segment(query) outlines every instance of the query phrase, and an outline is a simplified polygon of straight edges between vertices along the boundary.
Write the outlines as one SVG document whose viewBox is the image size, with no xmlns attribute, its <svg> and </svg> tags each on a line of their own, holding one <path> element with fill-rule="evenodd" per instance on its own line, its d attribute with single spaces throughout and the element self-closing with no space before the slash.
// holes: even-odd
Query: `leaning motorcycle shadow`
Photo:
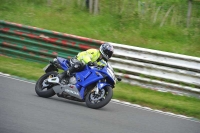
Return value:
<svg viewBox="0 0 200 133">
<path fill-rule="evenodd" d="M 54 97 L 55 96 L 48 98 L 46 98 L 40 97 L 36 95 L 33 95 L 39 98 L 50 100 L 50 103 L 52 101 L 57 102 L 54 104 L 57 104 L 58 101 L 58 104 L 65 104 L 66 107 L 68 104 L 73 106 L 77 106 L 82 108 L 82 107 L 86 109 L 94 110 L 105 111 L 112 111 L 112 110 L 109 106 L 109 104 L 106 106 L 102 108 L 96 109 L 88 108 L 85 103 L 86 102 L 80 102 L 66 99 L 57 97 L 56 96 Z"/>
<path fill-rule="evenodd" d="M 60 102 L 72 105 L 77 105 L 82 107 L 86 107 L 85 103 L 83 102 L 79 102 L 66 99 L 57 97 L 50 97 L 52 98 L 47 98 L 49 99 Z"/>
<path fill-rule="evenodd" d="M 83 108 L 91 110 L 95 110 L 98 111 L 96 110 L 103 111 L 110 111 L 108 110 L 112 111 L 111 110 L 108 106 L 110 105 L 108 104 L 107 106 L 97 109 L 88 108 L 85 103 L 86 102 L 79 102 L 66 99 L 56 97 L 53 97 L 49 98 L 49 99 L 60 102 L 67 104 L 69 104 L 74 106 L 85 107 Z"/>
</svg>

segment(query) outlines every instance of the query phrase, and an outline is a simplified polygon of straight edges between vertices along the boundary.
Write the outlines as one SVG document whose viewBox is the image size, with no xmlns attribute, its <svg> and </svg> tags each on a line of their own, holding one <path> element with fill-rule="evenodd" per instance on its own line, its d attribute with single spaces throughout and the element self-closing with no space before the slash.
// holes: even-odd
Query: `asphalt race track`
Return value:
<svg viewBox="0 0 200 133">
<path fill-rule="evenodd" d="M 98 110 L 92 109 L 86 107 L 85 103 L 81 103 L 59 98 L 55 95 L 54 97 L 46 99 L 37 96 L 34 89 L 35 85 L 36 84 L 32 83 L 12 78 L 13 77 L 2 75 L 0 73 L 0 133 L 200 133 L 200 122 L 190 119 L 177 117 L 138 108 L 132 107 L 117 103 L 113 101 L 103 108 Z"/>
</svg>

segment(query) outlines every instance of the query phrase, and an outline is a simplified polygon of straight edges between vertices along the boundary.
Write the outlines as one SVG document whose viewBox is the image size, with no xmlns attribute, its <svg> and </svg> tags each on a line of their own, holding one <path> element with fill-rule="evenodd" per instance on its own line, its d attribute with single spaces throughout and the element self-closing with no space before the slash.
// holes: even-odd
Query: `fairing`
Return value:
<svg viewBox="0 0 200 133">
<path fill-rule="evenodd" d="M 114 86 L 115 82 L 113 78 L 112 78 L 110 74 L 108 74 L 108 66 L 106 66 L 102 68 L 95 67 L 91 67 L 87 65 L 86 65 L 83 71 L 75 73 L 75 76 L 77 81 L 75 85 L 73 85 L 73 89 L 68 83 L 68 85 L 64 87 L 64 86 L 59 88 L 58 86 L 54 88 L 54 91 L 59 92 L 64 91 L 62 90 L 67 90 L 68 93 L 74 93 L 72 94 L 74 95 L 70 94 L 75 97 L 76 97 L 80 99 L 84 99 L 84 94 L 86 89 L 88 85 L 96 83 L 96 87 L 100 90 L 106 86 Z M 69 65 L 68 59 L 67 61 L 66 59 L 59 57 L 57 57 L 57 59 L 61 66 L 63 70 L 67 70 Z M 106 82 L 101 82 L 102 78 L 103 79 L 106 78 Z M 70 91 L 70 87 L 72 90 L 73 91 Z M 78 92 L 79 94 L 79 95 L 75 93 Z M 76 91 L 77 90 L 79 91 Z"/>
</svg>

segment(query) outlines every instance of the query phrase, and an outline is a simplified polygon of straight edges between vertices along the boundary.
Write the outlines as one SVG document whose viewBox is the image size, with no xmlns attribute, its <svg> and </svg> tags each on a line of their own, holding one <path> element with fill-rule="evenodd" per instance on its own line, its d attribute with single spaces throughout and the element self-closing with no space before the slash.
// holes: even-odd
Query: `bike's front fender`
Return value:
<svg viewBox="0 0 200 133">
<path fill-rule="evenodd" d="M 98 83 L 97 86 L 98 89 L 100 90 L 106 86 L 111 86 L 112 87 L 110 84 L 106 83 Z"/>
</svg>

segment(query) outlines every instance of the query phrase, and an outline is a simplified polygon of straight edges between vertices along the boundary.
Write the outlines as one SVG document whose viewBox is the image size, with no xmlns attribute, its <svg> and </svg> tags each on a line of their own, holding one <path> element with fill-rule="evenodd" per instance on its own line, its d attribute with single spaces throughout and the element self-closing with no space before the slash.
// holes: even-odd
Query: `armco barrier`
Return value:
<svg viewBox="0 0 200 133">
<path fill-rule="evenodd" d="M 55 31 L 51 31 L 39 28 L 23 25 L 9 22 L 1 21 L 0 22 L 0 36 L 1 54 L 3 54 L 9 56 L 23 58 L 29 60 L 37 61 L 42 62 L 50 59 L 55 56 L 70 57 L 75 55 L 79 52 L 85 50 L 89 48 L 98 48 L 102 42 L 97 40 L 66 34 L 60 33 Z"/>
<path fill-rule="evenodd" d="M 187 56 L 154 50 L 147 49 L 130 46 L 119 44 L 111 43 L 114 47 L 115 51 L 113 56 L 110 61 L 113 67 L 118 71 L 116 74 L 122 76 L 124 82 L 127 82 L 134 85 L 139 85 L 148 88 L 161 91 L 170 92 L 183 95 L 191 95 L 200 98 L 200 58 Z M 79 52 L 85 50 L 89 48 L 98 48 L 103 41 L 96 40 L 68 34 L 58 32 L 14 23 L 4 21 L 0 21 L 0 54 L 17 58 L 21 58 L 34 61 L 41 62 L 46 62 L 54 57 L 59 56 L 66 57 L 66 58 L 75 56 Z"/>
<path fill-rule="evenodd" d="M 123 77 L 123 81 L 132 84 L 136 84 L 144 87 L 153 89 L 161 91 L 170 92 L 177 94 L 184 95 L 191 95 L 200 98 L 200 58 L 188 56 L 153 50 L 118 44 L 111 43 L 115 48 L 115 54 L 113 58 L 111 58 L 111 63 L 114 68 L 122 71 L 124 73 L 115 73 Z"/>
</svg>

